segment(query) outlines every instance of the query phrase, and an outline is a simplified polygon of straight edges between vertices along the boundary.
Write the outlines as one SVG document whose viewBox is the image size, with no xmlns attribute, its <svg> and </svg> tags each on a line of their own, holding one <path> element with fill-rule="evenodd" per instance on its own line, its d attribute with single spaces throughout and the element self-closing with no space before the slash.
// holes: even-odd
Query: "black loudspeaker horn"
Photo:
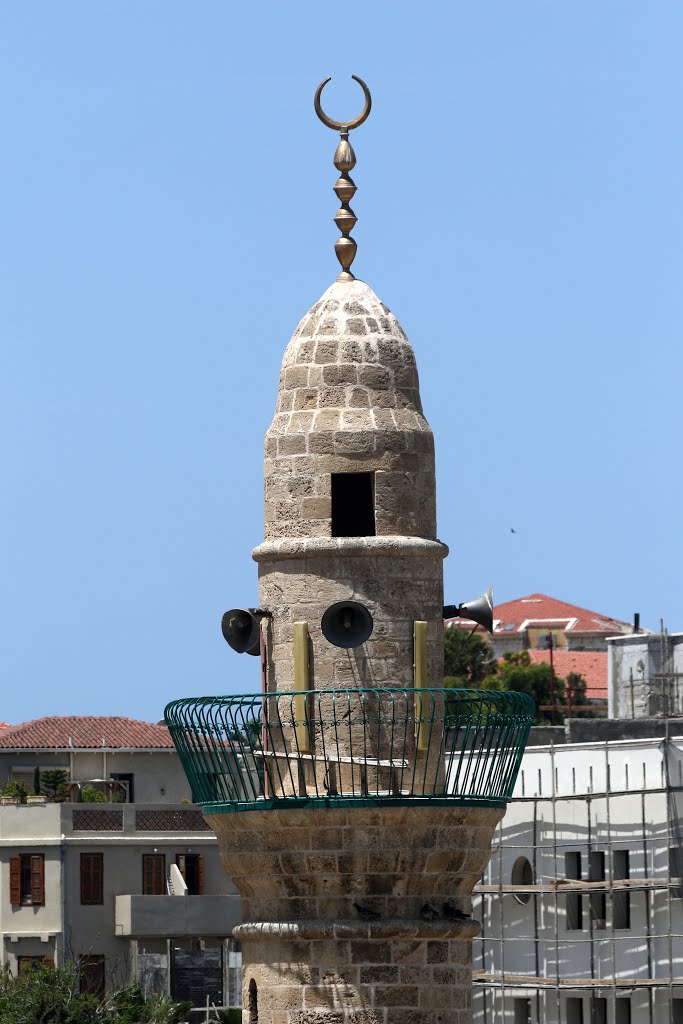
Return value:
<svg viewBox="0 0 683 1024">
<path fill-rule="evenodd" d="M 221 622 L 221 629 L 224 638 L 231 648 L 238 653 L 247 653 L 253 655 L 260 655 L 260 625 L 259 620 L 254 613 L 257 609 L 241 609 L 237 608 L 227 611 L 223 616 Z"/>
<path fill-rule="evenodd" d="M 336 603 L 329 607 L 322 617 L 321 626 L 323 634 L 328 641 L 337 647 L 350 648 L 356 647 L 364 643 L 372 633 L 374 625 L 372 615 L 365 606 L 357 602 L 346 601 Z"/>
<path fill-rule="evenodd" d="M 493 633 L 493 589 L 489 588 L 486 592 L 479 597 L 471 601 L 456 605 L 443 606 L 443 618 L 459 617 L 471 620 L 485 628 L 489 633 Z"/>
</svg>

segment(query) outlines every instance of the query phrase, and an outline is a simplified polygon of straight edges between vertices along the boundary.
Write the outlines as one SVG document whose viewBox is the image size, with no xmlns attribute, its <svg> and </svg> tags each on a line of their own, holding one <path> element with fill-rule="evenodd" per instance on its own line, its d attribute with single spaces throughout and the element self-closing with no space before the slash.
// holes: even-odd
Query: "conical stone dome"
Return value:
<svg viewBox="0 0 683 1024">
<path fill-rule="evenodd" d="M 357 281 L 334 283 L 302 319 L 286 349 L 281 370 L 276 412 L 265 441 L 265 539 L 330 536 L 330 476 L 335 473 L 374 472 L 375 532 L 377 536 L 401 535 L 436 539 L 436 525 L 433 435 L 422 411 L 414 352 L 397 320 L 366 283 Z"/>
</svg>

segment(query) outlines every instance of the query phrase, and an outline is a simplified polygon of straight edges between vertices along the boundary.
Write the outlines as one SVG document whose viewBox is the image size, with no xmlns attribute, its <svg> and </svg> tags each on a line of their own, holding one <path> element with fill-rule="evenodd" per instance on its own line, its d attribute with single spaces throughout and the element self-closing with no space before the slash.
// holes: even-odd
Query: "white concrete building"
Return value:
<svg viewBox="0 0 683 1024">
<path fill-rule="evenodd" d="M 475 1019 L 483 1024 L 565 1021 L 569 1024 L 662 1024 L 683 1021 L 683 915 L 680 816 L 683 787 L 683 722 L 671 719 L 657 722 L 583 721 L 583 733 L 594 734 L 593 741 L 527 747 L 515 793 L 495 840 L 493 857 L 478 891 L 474 913 L 482 925 L 482 935 L 475 943 Z"/>
<path fill-rule="evenodd" d="M 240 918 L 240 899 L 221 866 L 215 837 L 190 801 L 191 794 L 166 728 L 121 718 L 68 718 L 42 719 L 0 732 L 0 785 L 17 778 L 32 784 L 36 769 L 62 768 L 67 772 L 72 800 L 89 784 L 106 802 L 85 804 L 80 802 L 44 803 L 38 797 L 18 806 L 5 800 L 0 808 L 0 963 L 9 963 L 13 972 L 30 969 L 36 961 L 59 962 L 69 957 L 82 965 L 82 987 L 99 991 L 138 977 L 144 986 L 204 1005 L 207 994 L 219 1006 L 239 1003 L 239 958 L 229 936 Z"/>
</svg>

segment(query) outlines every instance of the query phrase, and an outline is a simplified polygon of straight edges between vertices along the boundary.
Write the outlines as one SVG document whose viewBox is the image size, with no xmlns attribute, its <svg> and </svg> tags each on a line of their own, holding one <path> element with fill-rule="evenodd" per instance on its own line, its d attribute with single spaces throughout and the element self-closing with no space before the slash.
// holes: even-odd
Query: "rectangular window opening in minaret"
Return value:
<svg viewBox="0 0 683 1024">
<path fill-rule="evenodd" d="M 332 537 L 360 537 L 375 536 L 374 483 L 374 472 L 360 472 L 358 473 L 332 473 L 331 478 L 331 504 L 332 508 L 331 533 Z"/>
</svg>

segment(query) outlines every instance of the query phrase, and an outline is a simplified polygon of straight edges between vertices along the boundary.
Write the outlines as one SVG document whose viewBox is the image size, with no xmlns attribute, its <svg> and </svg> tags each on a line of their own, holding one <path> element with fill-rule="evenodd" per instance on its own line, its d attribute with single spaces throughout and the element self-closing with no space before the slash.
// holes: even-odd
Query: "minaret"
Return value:
<svg viewBox="0 0 683 1024">
<path fill-rule="evenodd" d="M 518 695 L 443 690 L 443 560 L 449 550 L 436 537 L 436 501 L 433 435 L 423 413 L 414 353 L 397 319 L 368 286 L 350 273 L 357 246 L 350 233 L 357 220 L 349 204 L 357 188 L 349 175 L 356 161 L 348 136 L 370 113 L 370 92 L 359 78 L 366 98 L 363 114 L 348 124 L 335 123 L 322 112 L 319 87 L 314 105 L 322 121 L 341 133 L 334 162 L 341 175 L 334 188 L 343 205 L 334 219 L 343 234 L 335 248 L 342 269 L 338 278 L 299 323 L 284 353 L 274 418 L 265 438 L 265 540 L 253 553 L 258 564 L 264 693 L 251 697 L 175 702 L 166 717 L 208 820 L 218 836 L 224 865 L 242 894 L 243 923 L 233 932 L 243 945 L 245 1022 L 256 1024 L 466 1024 L 470 1017 L 471 941 L 479 927 L 470 917 L 472 888 L 489 859 L 492 834 L 512 789 L 531 718 L 530 701 Z"/>
</svg>

